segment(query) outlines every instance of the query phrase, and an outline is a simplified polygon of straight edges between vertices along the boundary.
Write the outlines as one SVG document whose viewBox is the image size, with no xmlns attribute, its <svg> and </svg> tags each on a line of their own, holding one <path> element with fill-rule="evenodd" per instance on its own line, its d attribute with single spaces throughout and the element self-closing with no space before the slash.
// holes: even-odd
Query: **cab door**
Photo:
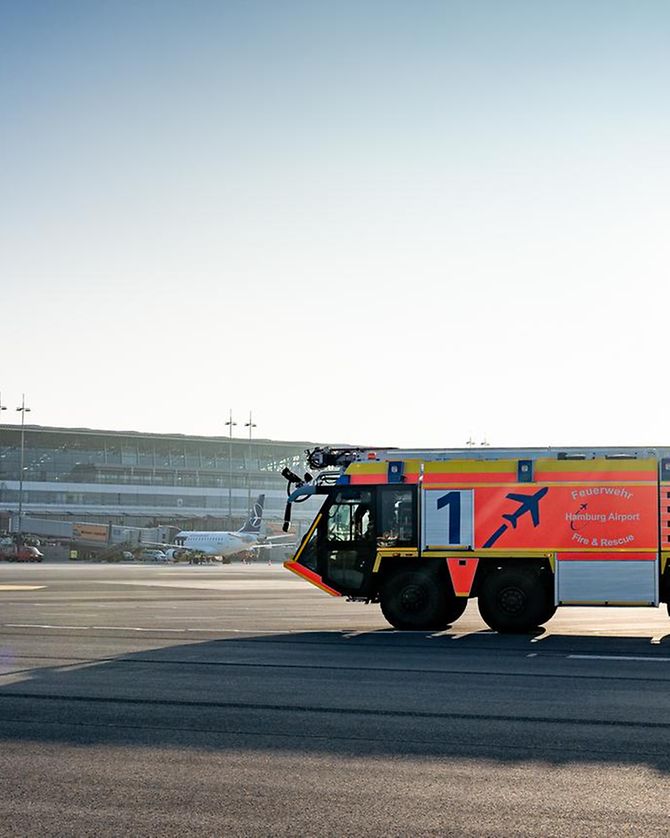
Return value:
<svg viewBox="0 0 670 838">
<path fill-rule="evenodd" d="M 319 536 L 319 567 L 322 578 L 329 586 L 346 595 L 364 595 L 369 585 L 376 553 L 376 489 L 368 487 L 342 487 L 335 490 L 330 503 L 325 507 Z"/>
</svg>

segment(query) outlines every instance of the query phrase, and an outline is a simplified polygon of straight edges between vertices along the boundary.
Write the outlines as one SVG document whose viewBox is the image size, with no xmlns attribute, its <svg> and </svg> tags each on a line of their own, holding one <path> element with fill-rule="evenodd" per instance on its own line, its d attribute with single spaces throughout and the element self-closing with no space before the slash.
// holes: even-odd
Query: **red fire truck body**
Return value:
<svg viewBox="0 0 670 838">
<path fill-rule="evenodd" d="M 289 473 L 289 504 L 323 494 L 324 502 L 294 557 L 284 566 L 332 595 L 379 603 L 388 621 L 399 629 L 443 629 L 461 615 L 469 598 L 477 597 L 481 615 L 492 629 L 503 632 L 527 632 L 546 622 L 562 605 L 597 605 L 656 606 L 670 597 L 670 449 L 572 449 L 554 451 L 546 449 L 403 451 L 391 449 L 316 449 L 307 453 L 311 467 L 327 468 L 314 480 L 307 474 L 304 481 Z"/>
</svg>

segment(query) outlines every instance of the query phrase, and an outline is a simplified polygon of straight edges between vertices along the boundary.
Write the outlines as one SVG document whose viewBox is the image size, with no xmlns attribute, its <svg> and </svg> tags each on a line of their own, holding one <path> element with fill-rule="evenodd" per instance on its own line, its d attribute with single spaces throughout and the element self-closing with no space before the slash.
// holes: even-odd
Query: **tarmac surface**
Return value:
<svg viewBox="0 0 670 838">
<path fill-rule="evenodd" d="M 452 629 L 436 634 L 392 631 L 376 607 L 331 598 L 276 565 L 111 565 L 47 563 L 39 565 L 0 565 L 0 835 L 23 836 L 599 836 L 668 835 L 670 778 L 670 619 L 662 609 L 562 609 L 537 637 L 500 636 L 487 631 L 473 602 Z"/>
</svg>

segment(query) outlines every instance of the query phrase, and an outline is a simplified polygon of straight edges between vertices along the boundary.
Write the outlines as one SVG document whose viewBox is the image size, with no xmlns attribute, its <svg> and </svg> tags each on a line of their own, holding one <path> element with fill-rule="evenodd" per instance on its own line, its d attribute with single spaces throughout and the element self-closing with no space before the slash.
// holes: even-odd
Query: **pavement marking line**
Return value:
<svg viewBox="0 0 670 838">
<path fill-rule="evenodd" d="M 61 625 L 39 624 L 4 624 L 5 627 L 28 627 L 32 628 L 55 629 L 70 629 L 85 630 L 89 628 L 88 626 L 75 626 Z"/>
<path fill-rule="evenodd" d="M 95 626 L 86 627 L 95 630 L 109 630 L 113 631 L 117 630 L 126 631 L 149 631 L 172 632 L 183 632 L 185 629 L 166 628 L 162 627 L 152 628 L 139 627 L 119 626 L 107 626 L 93 625 Z"/>
<path fill-rule="evenodd" d="M 299 630 L 287 629 L 265 630 L 260 633 L 250 629 L 244 629 L 223 627 L 197 628 L 140 627 L 108 626 L 91 625 L 82 626 L 43 624 L 0 624 L 0 627 L 35 628 L 61 630 L 80 630 L 85 631 L 90 630 L 152 632 L 159 633 L 169 632 L 176 633 L 202 633 L 224 635 L 239 634 L 257 637 L 265 637 L 284 636 L 288 634 L 301 634 Z M 324 633 L 337 634 L 341 633 L 341 629 L 323 629 Z"/>
<path fill-rule="evenodd" d="M 4 584 L 0 586 L 0 591 L 31 591 L 43 589 L 48 586 L 42 585 L 37 585 L 33 586 L 29 585 L 16 585 Z"/>
<path fill-rule="evenodd" d="M 177 579 L 173 578 L 161 580 L 147 578 L 141 581 L 115 580 L 116 581 L 102 580 L 98 584 L 135 587 L 148 587 L 171 588 L 202 590 L 221 590 L 226 592 L 239 591 L 296 591 L 296 586 L 300 585 L 300 580 L 288 578 L 272 579 L 233 579 L 229 578 L 221 579 Z"/>
<path fill-rule="evenodd" d="M 572 654 L 565 656 L 570 659 L 595 660 L 628 661 L 670 662 L 670 657 L 644 656 L 603 655 L 588 655 Z"/>
</svg>

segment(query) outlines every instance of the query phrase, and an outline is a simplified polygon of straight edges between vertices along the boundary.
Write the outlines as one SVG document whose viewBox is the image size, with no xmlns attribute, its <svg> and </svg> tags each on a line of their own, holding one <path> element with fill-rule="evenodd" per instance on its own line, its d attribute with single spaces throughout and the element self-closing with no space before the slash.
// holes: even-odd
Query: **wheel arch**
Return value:
<svg viewBox="0 0 670 838">
<path fill-rule="evenodd" d="M 374 574 L 375 579 L 372 585 L 371 593 L 375 599 L 378 599 L 380 591 L 389 580 L 395 575 L 405 571 L 422 571 L 430 573 L 442 578 L 444 584 L 451 586 L 451 582 L 445 560 L 438 558 L 400 557 L 386 556 L 380 563 L 378 572 Z"/>
<path fill-rule="evenodd" d="M 547 574 L 547 580 L 553 580 L 554 572 L 549 558 L 545 556 L 531 557 L 517 557 L 491 556 L 480 559 L 472 586 L 470 596 L 477 597 L 484 581 L 491 574 L 504 569 L 515 569 L 540 574 Z"/>
</svg>

